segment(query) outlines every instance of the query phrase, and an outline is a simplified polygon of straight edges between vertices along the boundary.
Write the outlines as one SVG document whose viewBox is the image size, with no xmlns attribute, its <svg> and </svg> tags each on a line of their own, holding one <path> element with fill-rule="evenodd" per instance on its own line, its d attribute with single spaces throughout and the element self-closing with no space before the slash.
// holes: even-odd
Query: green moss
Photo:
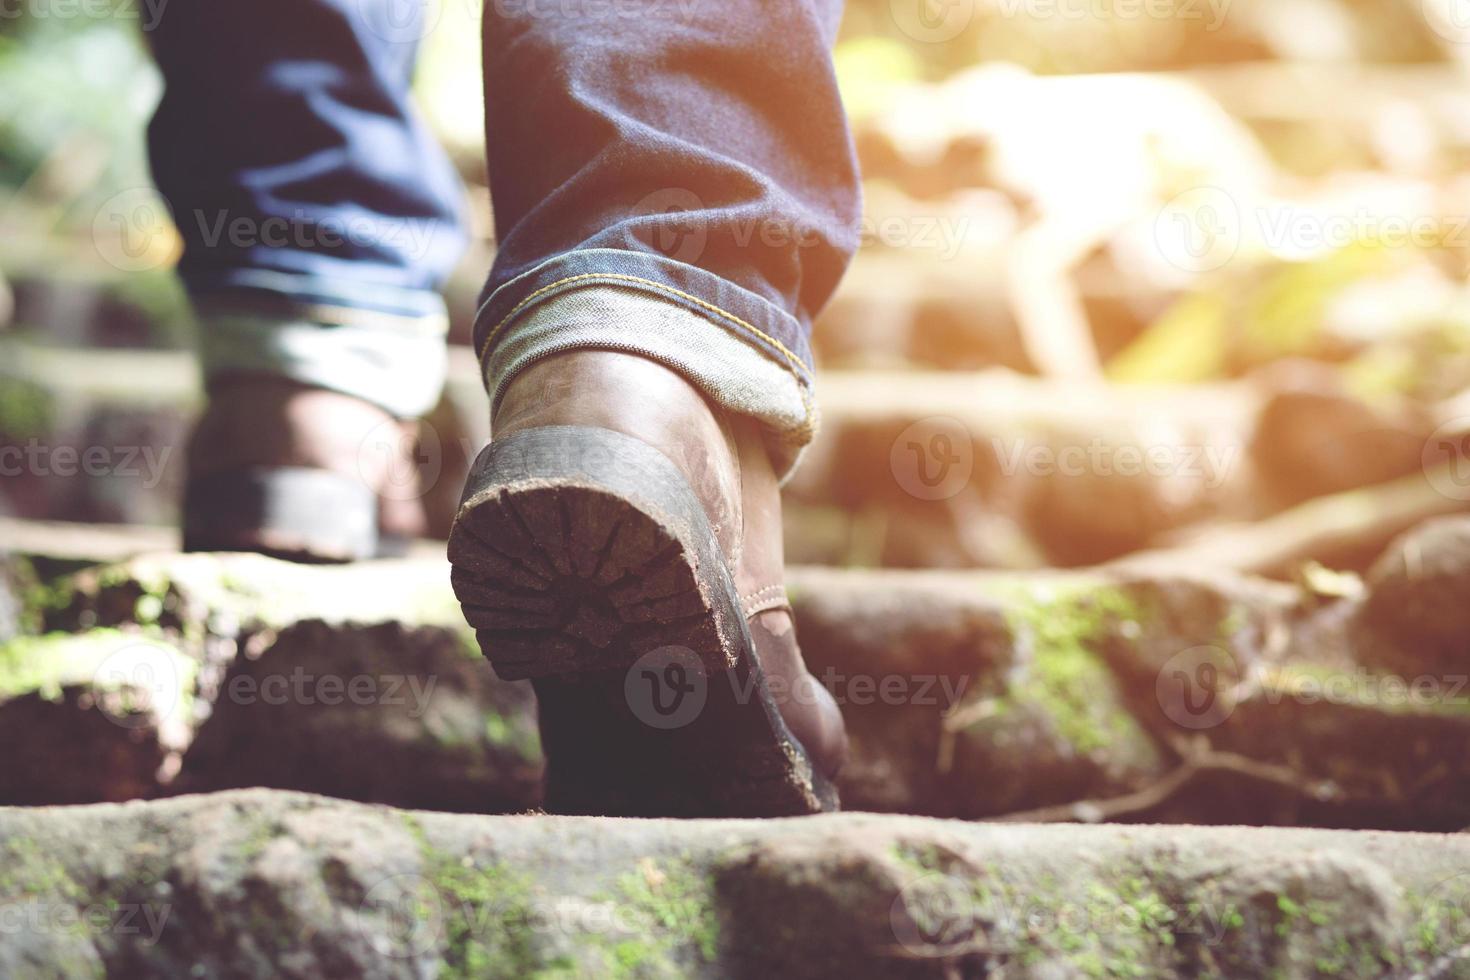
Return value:
<svg viewBox="0 0 1470 980">
<path fill-rule="evenodd" d="M 1127 623 L 1139 623 L 1144 617 L 1132 597 L 1119 588 L 1094 584 L 1059 588 L 1049 592 L 1038 589 L 1014 591 L 1007 603 L 1007 617 L 1017 634 L 1031 638 L 1034 656 L 1027 675 L 1001 700 L 1001 713 L 1013 706 L 1030 706 L 1045 714 L 1059 735 L 1082 755 L 1119 744 L 1152 745 L 1137 720 L 1124 708 L 1117 682 L 1096 650 L 1111 632 Z"/>
<path fill-rule="evenodd" d="M 712 902 L 711 885 L 688 862 L 668 861 L 661 866 L 648 859 L 636 870 L 617 879 L 617 899 L 643 934 L 635 941 L 646 955 L 636 964 L 629 965 L 619 976 L 639 976 L 641 967 L 654 960 L 667 961 L 678 948 L 690 947 L 704 963 L 713 963 L 717 955 L 720 933 L 718 916 Z M 630 952 L 632 947 L 624 950 L 624 959 Z"/>
<path fill-rule="evenodd" d="M 1224 645 L 1229 646 L 1236 637 L 1240 633 L 1249 625 L 1249 615 L 1245 607 L 1233 602 L 1229 607 L 1228 611 L 1218 624 L 1217 629 L 1218 638 Z"/>
<path fill-rule="evenodd" d="M 23 601 L 24 615 L 27 628 L 35 632 L 41 632 L 53 616 L 71 606 L 75 595 L 75 588 L 70 578 L 63 578 L 47 581 L 38 576 L 33 576 L 32 582 L 26 590 Z"/>
<path fill-rule="evenodd" d="M 170 647 L 143 636 L 114 629 L 94 629 L 78 634 L 51 633 L 40 636 L 17 637 L 0 646 L 0 700 L 32 694 L 54 701 L 61 699 L 63 687 L 74 685 L 95 686 L 99 683 L 119 687 L 126 678 L 112 677 L 112 671 L 99 671 L 107 660 L 118 652 L 135 646 L 146 645 L 167 661 L 180 686 L 181 695 L 192 695 L 197 669 L 195 661 Z"/>
<path fill-rule="evenodd" d="M 525 761 L 532 762 L 540 759 L 542 750 L 538 732 L 535 726 L 507 715 L 493 712 L 485 717 L 485 736 L 494 747 L 509 750 Z"/>
<path fill-rule="evenodd" d="M 424 886 L 419 898 L 421 916 L 429 918 L 437 908 L 443 928 L 441 952 L 444 966 L 439 975 L 445 978 L 521 977 L 553 975 L 571 965 L 564 960 L 542 956 L 534 934 L 533 888 L 529 877 L 498 863 L 476 864 L 469 856 L 457 857 L 434 849 L 416 818 L 405 813 L 403 821 L 417 842 L 424 867 Z"/>
<path fill-rule="evenodd" d="M 263 853 L 270 841 L 284 834 L 284 827 L 278 821 L 263 821 L 254 826 L 241 844 L 239 852 L 241 858 L 246 862 L 252 861 Z"/>
<path fill-rule="evenodd" d="M 1051 959 L 1058 960 L 1082 975 L 1099 978 L 1127 978 L 1157 975 L 1173 962 L 1178 915 L 1149 880 L 1136 875 L 1115 879 L 1105 878 L 1090 882 L 1080 899 L 1073 890 L 1063 891 L 1029 889 L 1029 899 L 1013 890 L 1009 899 L 1013 908 L 1038 911 L 1040 915 L 1026 917 L 1031 921 L 1044 921 L 1047 927 L 1029 937 Z"/>
<path fill-rule="evenodd" d="M 52 395 L 44 387 L 14 376 L 7 376 L 0 385 L 0 431 L 13 440 L 24 440 L 44 437 L 53 430 L 55 404 Z"/>
<path fill-rule="evenodd" d="M 35 840 L 25 837 L 12 837 L 0 844 L 0 898 L 17 899 L 52 898 L 78 904 L 86 899 L 86 890 L 72 878 L 64 865 L 42 849 Z"/>
<path fill-rule="evenodd" d="M 1411 960 L 1421 964 L 1431 961 L 1448 952 L 1463 947 L 1470 938 L 1470 875 L 1457 875 L 1442 882 L 1426 892 L 1411 889 L 1406 892 L 1405 899 L 1414 926 L 1413 935 L 1405 946 Z"/>
</svg>

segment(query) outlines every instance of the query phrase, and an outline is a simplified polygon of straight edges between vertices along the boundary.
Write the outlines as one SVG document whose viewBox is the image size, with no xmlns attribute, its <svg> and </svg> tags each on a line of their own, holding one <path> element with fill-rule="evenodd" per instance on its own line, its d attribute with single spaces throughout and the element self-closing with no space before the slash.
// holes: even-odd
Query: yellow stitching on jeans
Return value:
<svg viewBox="0 0 1470 980">
<path fill-rule="evenodd" d="M 479 355 L 482 366 L 494 339 L 505 325 L 524 308 L 538 297 L 551 290 L 571 282 L 589 279 L 615 280 L 633 282 L 665 291 L 694 303 L 732 322 L 777 348 L 780 352 L 800 368 L 806 369 L 806 365 L 775 338 L 769 336 L 754 326 L 717 306 L 692 295 L 656 281 L 624 274 L 604 273 L 587 273 L 561 279 L 538 289 L 527 296 L 508 312 L 489 333 Z"/>
</svg>

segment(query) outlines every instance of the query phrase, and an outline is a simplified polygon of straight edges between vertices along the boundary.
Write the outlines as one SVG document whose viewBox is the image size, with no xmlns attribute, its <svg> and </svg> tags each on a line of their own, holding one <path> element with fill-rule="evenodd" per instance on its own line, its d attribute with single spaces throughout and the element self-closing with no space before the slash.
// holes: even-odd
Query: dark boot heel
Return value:
<svg viewBox="0 0 1470 980">
<path fill-rule="evenodd" d="M 378 503 L 376 495 L 359 480 L 326 470 L 298 467 L 257 467 L 190 477 L 186 484 L 183 512 L 183 550 L 192 552 L 225 551 L 256 552 L 295 561 L 318 562 L 343 562 L 374 557 L 378 547 Z"/>
<path fill-rule="evenodd" d="M 454 589 L 485 654 L 503 679 L 533 678 L 539 696 L 548 766 L 548 803 L 561 811 L 653 815 L 770 815 L 808 813 L 835 808 L 835 795 L 785 726 L 765 682 L 724 556 L 694 491 L 665 455 L 640 440 L 599 427 L 564 426 L 529 429 L 491 442 L 472 469 L 448 545 Z"/>
</svg>

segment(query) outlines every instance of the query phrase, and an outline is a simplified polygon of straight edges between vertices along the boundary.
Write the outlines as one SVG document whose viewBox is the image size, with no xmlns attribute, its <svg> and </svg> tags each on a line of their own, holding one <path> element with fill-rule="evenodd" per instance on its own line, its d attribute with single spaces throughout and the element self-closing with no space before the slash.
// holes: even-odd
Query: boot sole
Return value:
<svg viewBox="0 0 1470 980">
<path fill-rule="evenodd" d="M 546 806 L 556 812 L 638 816 L 776 816 L 814 813 L 837 808 L 836 794 L 787 728 L 767 687 L 728 567 L 697 496 L 673 464 L 654 447 L 621 433 L 595 427 L 543 427 L 495 440 L 475 461 L 448 545 L 453 587 L 483 652 L 503 679 L 531 679 L 538 694 L 543 744 L 548 761 Z"/>
<path fill-rule="evenodd" d="M 186 483 L 183 510 L 183 551 L 188 552 L 254 552 L 297 562 L 339 563 L 381 556 L 377 496 L 358 480 L 330 471 L 300 467 L 252 467 L 192 477 Z"/>
</svg>

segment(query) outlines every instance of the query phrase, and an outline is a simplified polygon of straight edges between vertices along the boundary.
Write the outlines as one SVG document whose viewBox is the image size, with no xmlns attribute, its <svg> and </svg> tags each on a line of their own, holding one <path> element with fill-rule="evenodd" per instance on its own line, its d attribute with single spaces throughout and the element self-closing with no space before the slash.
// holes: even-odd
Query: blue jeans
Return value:
<svg viewBox="0 0 1470 980">
<path fill-rule="evenodd" d="M 828 54 L 841 16 L 839 0 L 491 0 L 483 18 L 489 173 L 499 245 L 474 330 L 492 398 L 527 362 L 576 347 L 624 349 L 668 363 L 728 410 L 762 418 L 784 468 L 815 429 L 809 323 L 831 294 L 856 246 L 859 205 L 856 166 Z M 149 135 L 155 177 L 186 243 L 180 269 L 201 312 L 205 373 L 260 369 L 360 395 L 404 416 L 424 411 L 443 381 L 443 306 L 435 291 L 461 250 L 460 193 L 450 168 L 410 106 L 408 92 L 416 42 L 432 26 L 412 0 L 182 0 L 169 6 L 151 37 L 167 86 Z"/>
</svg>

